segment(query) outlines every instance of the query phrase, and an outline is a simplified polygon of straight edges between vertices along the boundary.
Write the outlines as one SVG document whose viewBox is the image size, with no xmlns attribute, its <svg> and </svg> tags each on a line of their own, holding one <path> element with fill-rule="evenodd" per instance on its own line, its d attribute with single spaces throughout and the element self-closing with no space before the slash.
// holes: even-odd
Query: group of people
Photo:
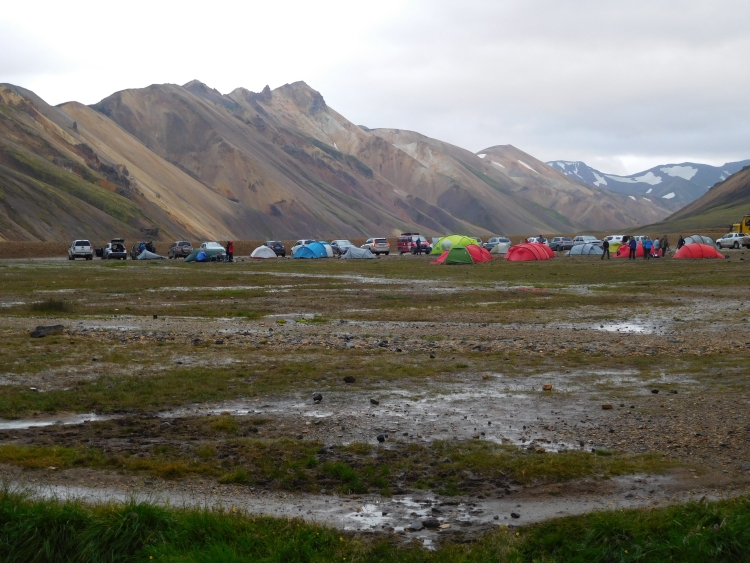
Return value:
<svg viewBox="0 0 750 563">
<path fill-rule="evenodd" d="M 665 234 L 660 240 L 657 236 L 653 239 L 648 236 L 643 237 L 641 241 L 643 251 L 644 259 L 649 259 L 652 257 L 663 257 L 670 248 L 668 237 Z M 633 236 L 623 236 L 622 245 L 627 245 L 629 252 L 629 259 L 635 260 L 639 241 Z M 602 244 L 603 253 L 601 259 L 603 260 L 605 256 L 610 259 L 609 241 L 605 239 Z M 684 246 L 684 240 L 680 235 L 680 240 Z"/>
</svg>

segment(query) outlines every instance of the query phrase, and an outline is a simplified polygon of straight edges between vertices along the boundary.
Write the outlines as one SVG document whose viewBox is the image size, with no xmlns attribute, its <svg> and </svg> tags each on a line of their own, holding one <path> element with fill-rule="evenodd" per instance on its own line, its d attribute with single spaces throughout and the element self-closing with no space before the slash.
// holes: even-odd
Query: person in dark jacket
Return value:
<svg viewBox="0 0 750 563">
<path fill-rule="evenodd" d="M 606 254 L 608 261 L 610 258 L 609 241 L 605 238 L 602 243 L 602 244 L 603 253 L 601 258 L 603 261 L 605 254 Z"/>
<path fill-rule="evenodd" d="M 631 259 L 635 260 L 636 258 L 637 242 L 635 238 L 631 237 L 628 242 L 629 254 L 629 259 Z"/>
<path fill-rule="evenodd" d="M 421 242 L 419 237 L 414 237 L 415 246 L 414 247 L 414 254 L 417 255 L 421 255 L 422 251 Z"/>
<path fill-rule="evenodd" d="M 227 261 L 231 262 L 233 261 L 234 247 L 234 242 L 230 240 L 227 244 L 226 247 Z"/>
<path fill-rule="evenodd" d="M 662 256 L 663 258 L 669 248 L 669 243 L 668 236 L 664 235 L 661 240 L 660 243 L 660 248 Z"/>
<path fill-rule="evenodd" d="M 677 251 L 685 245 L 685 241 L 682 235 L 680 235 L 678 240 L 677 247 Z"/>
</svg>

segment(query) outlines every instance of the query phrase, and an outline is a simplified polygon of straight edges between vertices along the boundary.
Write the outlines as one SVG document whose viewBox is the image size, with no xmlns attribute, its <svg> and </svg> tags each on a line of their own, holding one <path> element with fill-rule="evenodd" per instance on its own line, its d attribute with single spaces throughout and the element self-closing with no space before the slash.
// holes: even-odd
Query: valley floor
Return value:
<svg viewBox="0 0 750 563">
<path fill-rule="evenodd" d="M 750 348 L 745 251 L 729 251 L 730 260 L 716 261 L 558 259 L 537 263 L 494 262 L 466 267 L 432 266 L 427 256 L 391 256 L 369 261 L 303 260 L 245 261 L 229 264 L 60 262 L 56 260 L 0 261 L 0 335 L 0 473 L 9 490 L 23 490 L 33 498 L 83 499 L 88 502 L 137 500 L 303 520 L 347 531 L 347 537 L 401 543 L 407 539 L 438 551 L 467 542 L 483 546 L 498 529 L 534 530 L 537 523 L 569 515 L 664 510 L 684 502 L 742 498 L 750 489 Z M 28 335 L 37 325 L 64 325 L 62 332 L 37 339 Z"/>
</svg>

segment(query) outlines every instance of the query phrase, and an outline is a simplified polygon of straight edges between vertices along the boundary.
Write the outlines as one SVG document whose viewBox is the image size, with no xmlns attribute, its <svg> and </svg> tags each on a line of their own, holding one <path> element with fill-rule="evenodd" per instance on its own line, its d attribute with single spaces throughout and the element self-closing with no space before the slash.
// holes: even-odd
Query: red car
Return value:
<svg viewBox="0 0 750 563">
<path fill-rule="evenodd" d="M 428 254 L 431 250 L 430 243 L 422 236 L 417 233 L 402 233 L 397 240 L 397 249 L 400 254 L 409 253 L 416 254 L 417 245 L 420 245 L 421 253 Z"/>
</svg>

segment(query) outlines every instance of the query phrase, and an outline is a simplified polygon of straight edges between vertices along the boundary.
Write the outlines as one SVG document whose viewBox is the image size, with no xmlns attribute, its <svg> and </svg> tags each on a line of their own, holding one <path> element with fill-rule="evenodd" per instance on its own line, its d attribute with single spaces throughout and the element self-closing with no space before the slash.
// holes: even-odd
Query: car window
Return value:
<svg viewBox="0 0 750 563">
<path fill-rule="evenodd" d="M 380 239 L 375 239 L 375 242 L 379 244 L 385 243 L 387 242 L 386 239 L 382 238 L 378 238 Z"/>
<path fill-rule="evenodd" d="M 75 242 L 75 246 L 91 246 L 90 242 L 87 240 L 80 240 Z"/>
</svg>

